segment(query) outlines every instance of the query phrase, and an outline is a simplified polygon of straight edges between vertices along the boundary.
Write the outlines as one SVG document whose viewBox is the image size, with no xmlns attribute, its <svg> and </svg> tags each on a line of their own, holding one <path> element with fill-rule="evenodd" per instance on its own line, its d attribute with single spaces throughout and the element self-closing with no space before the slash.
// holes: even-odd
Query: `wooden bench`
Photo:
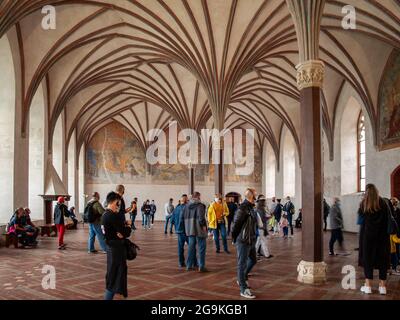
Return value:
<svg viewBox="0 0 400 320">
<path fill-rule="evenodd" d="M 48 235 L 46 236 L 51 237 L 51 233 L 53 232 L 56 234 L 54 235 L 56 238 L 57 234 L 57 229 L 55 225 L 47 224 L 40 226 L 41 233 L 40 231 L 40 233 L 43 238 L 44 235 Z"/>
<path fill-rule="evenodd" d="M 5 240 L 5 244 L 6 248 L 9 248 L 12 243 L 16 249 L 17 247 L 18 249 L 18 238 L 16 234 L 14 233 L 4 233 Z"/>
</svg>

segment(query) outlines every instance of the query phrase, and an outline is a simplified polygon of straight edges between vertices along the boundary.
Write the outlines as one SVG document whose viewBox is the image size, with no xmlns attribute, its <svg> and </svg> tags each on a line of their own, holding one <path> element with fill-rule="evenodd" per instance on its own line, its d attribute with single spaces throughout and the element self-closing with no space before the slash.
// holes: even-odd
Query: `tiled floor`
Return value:
<svg viewBox="0 0 400 320">
<path fill-rule="evenodd" d="M 106 258 L 104 254 L 89 255 L 86 250 L 86 245 L 88 229 L 81 226 L 78 231 L 67 231 L 66 238 L 68 250 L 58 252 L 55 238 L 39 238 L 40 243 L 37 249 L 28 249 L 0 248 L 0 299 L 76 299 L 80 300 L 93 299 L 102 299 L 106 264 Z M 232 254 L 215 253 L 213 239 L 208 240 L 206 264 L 211 272 L 203 274 L 178 269 L 177 260 L 177 243 L 176 236 L 163 233 L 161 223 L 157 223 L 152 230 L 146 231 L 140 229 L 131 237 L 142 248 L 137 259 L 128 263 L 129 274 L 128 281 L 129 299 L 206 299 L 211 300 L 240 299 L 238 287 L 236 283 L 236 260 L 235 249 L 230 245 Z M 400 277 L 389 276 L 388 295 L 384 297 L 377 294 L 365 296 L 358 292 L 362 281 L 362 270 L 357 268 L 357 290 L 343 290 L 341 284 L 343 276 L 341 272 L 343 266 L 348 265 L 357 266 L 357 252 L 352 250 L 357 246 L 356 235 L 345 234 L 346 247 L 351 250 L 351 256 L 326 257 L 325 260 L 328 264 L 328 284 L 318 287 L 299 284 L 296 280 L 298 263 L 301 259 L 301 233 L 296 232 L 294 239 L 271 238 L 270 243 L 271 252 L 275 256 L 269 260 L 262 260 L 255 267 L 249 284 L 259 299 L 400 299 Z M 41 285 L 43 277 L 42 266 L 47 264 L 56 267 L 56 289 L 44 290 Z M 325 243 L 328 243 L 329 231 L 325 236 Z"/>
</svg>

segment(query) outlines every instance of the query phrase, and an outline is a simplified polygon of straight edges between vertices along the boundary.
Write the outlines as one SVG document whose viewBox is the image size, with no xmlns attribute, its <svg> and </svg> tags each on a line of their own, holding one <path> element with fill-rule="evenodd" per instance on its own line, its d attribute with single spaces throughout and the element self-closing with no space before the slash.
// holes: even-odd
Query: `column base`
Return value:
<svg viewBox="0 0 400 320">
<path fill-rule="evenodd" d="M 299 264 L 297 268 L 298 274 L 297 280 L 302 283 L 309 284 L 324 284 L 327 280 L 326 276 L 327 272 L 327 264 L 324 262 L 309 262 L 302 260 Z"/>
</svg>

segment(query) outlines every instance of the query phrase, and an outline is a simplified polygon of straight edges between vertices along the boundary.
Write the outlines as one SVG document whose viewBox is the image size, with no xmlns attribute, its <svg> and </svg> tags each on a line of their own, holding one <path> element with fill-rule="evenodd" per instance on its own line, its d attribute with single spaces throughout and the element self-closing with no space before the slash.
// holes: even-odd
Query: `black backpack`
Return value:
<svg viewBox="0 0 400 320">
<path fill-rule="evenodd" d="M 84 212 L 83 219 L 85 223 L 91 223 L 95 222 L 96 218 L 96 215 L 94 211 L 93 206 L 96 201 L 90 201 L 85 208 Z"/>
</svg>

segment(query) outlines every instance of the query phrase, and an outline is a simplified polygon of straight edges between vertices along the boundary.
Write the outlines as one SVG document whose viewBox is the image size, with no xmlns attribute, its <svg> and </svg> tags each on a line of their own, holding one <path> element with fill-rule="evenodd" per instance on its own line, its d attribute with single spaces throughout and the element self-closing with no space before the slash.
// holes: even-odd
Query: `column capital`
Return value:
<svg viewBox="0 0 400 320">
<path fill-rule="evenodd" d="M 319 60 L 309 60 L 296 65 L 297 73 L 297 81 L 298 89 L 301 90 L 305 88 L 312 87 L 317 87 L 322 88 L 324 77 L 324 63 Z"/>
</svg>

